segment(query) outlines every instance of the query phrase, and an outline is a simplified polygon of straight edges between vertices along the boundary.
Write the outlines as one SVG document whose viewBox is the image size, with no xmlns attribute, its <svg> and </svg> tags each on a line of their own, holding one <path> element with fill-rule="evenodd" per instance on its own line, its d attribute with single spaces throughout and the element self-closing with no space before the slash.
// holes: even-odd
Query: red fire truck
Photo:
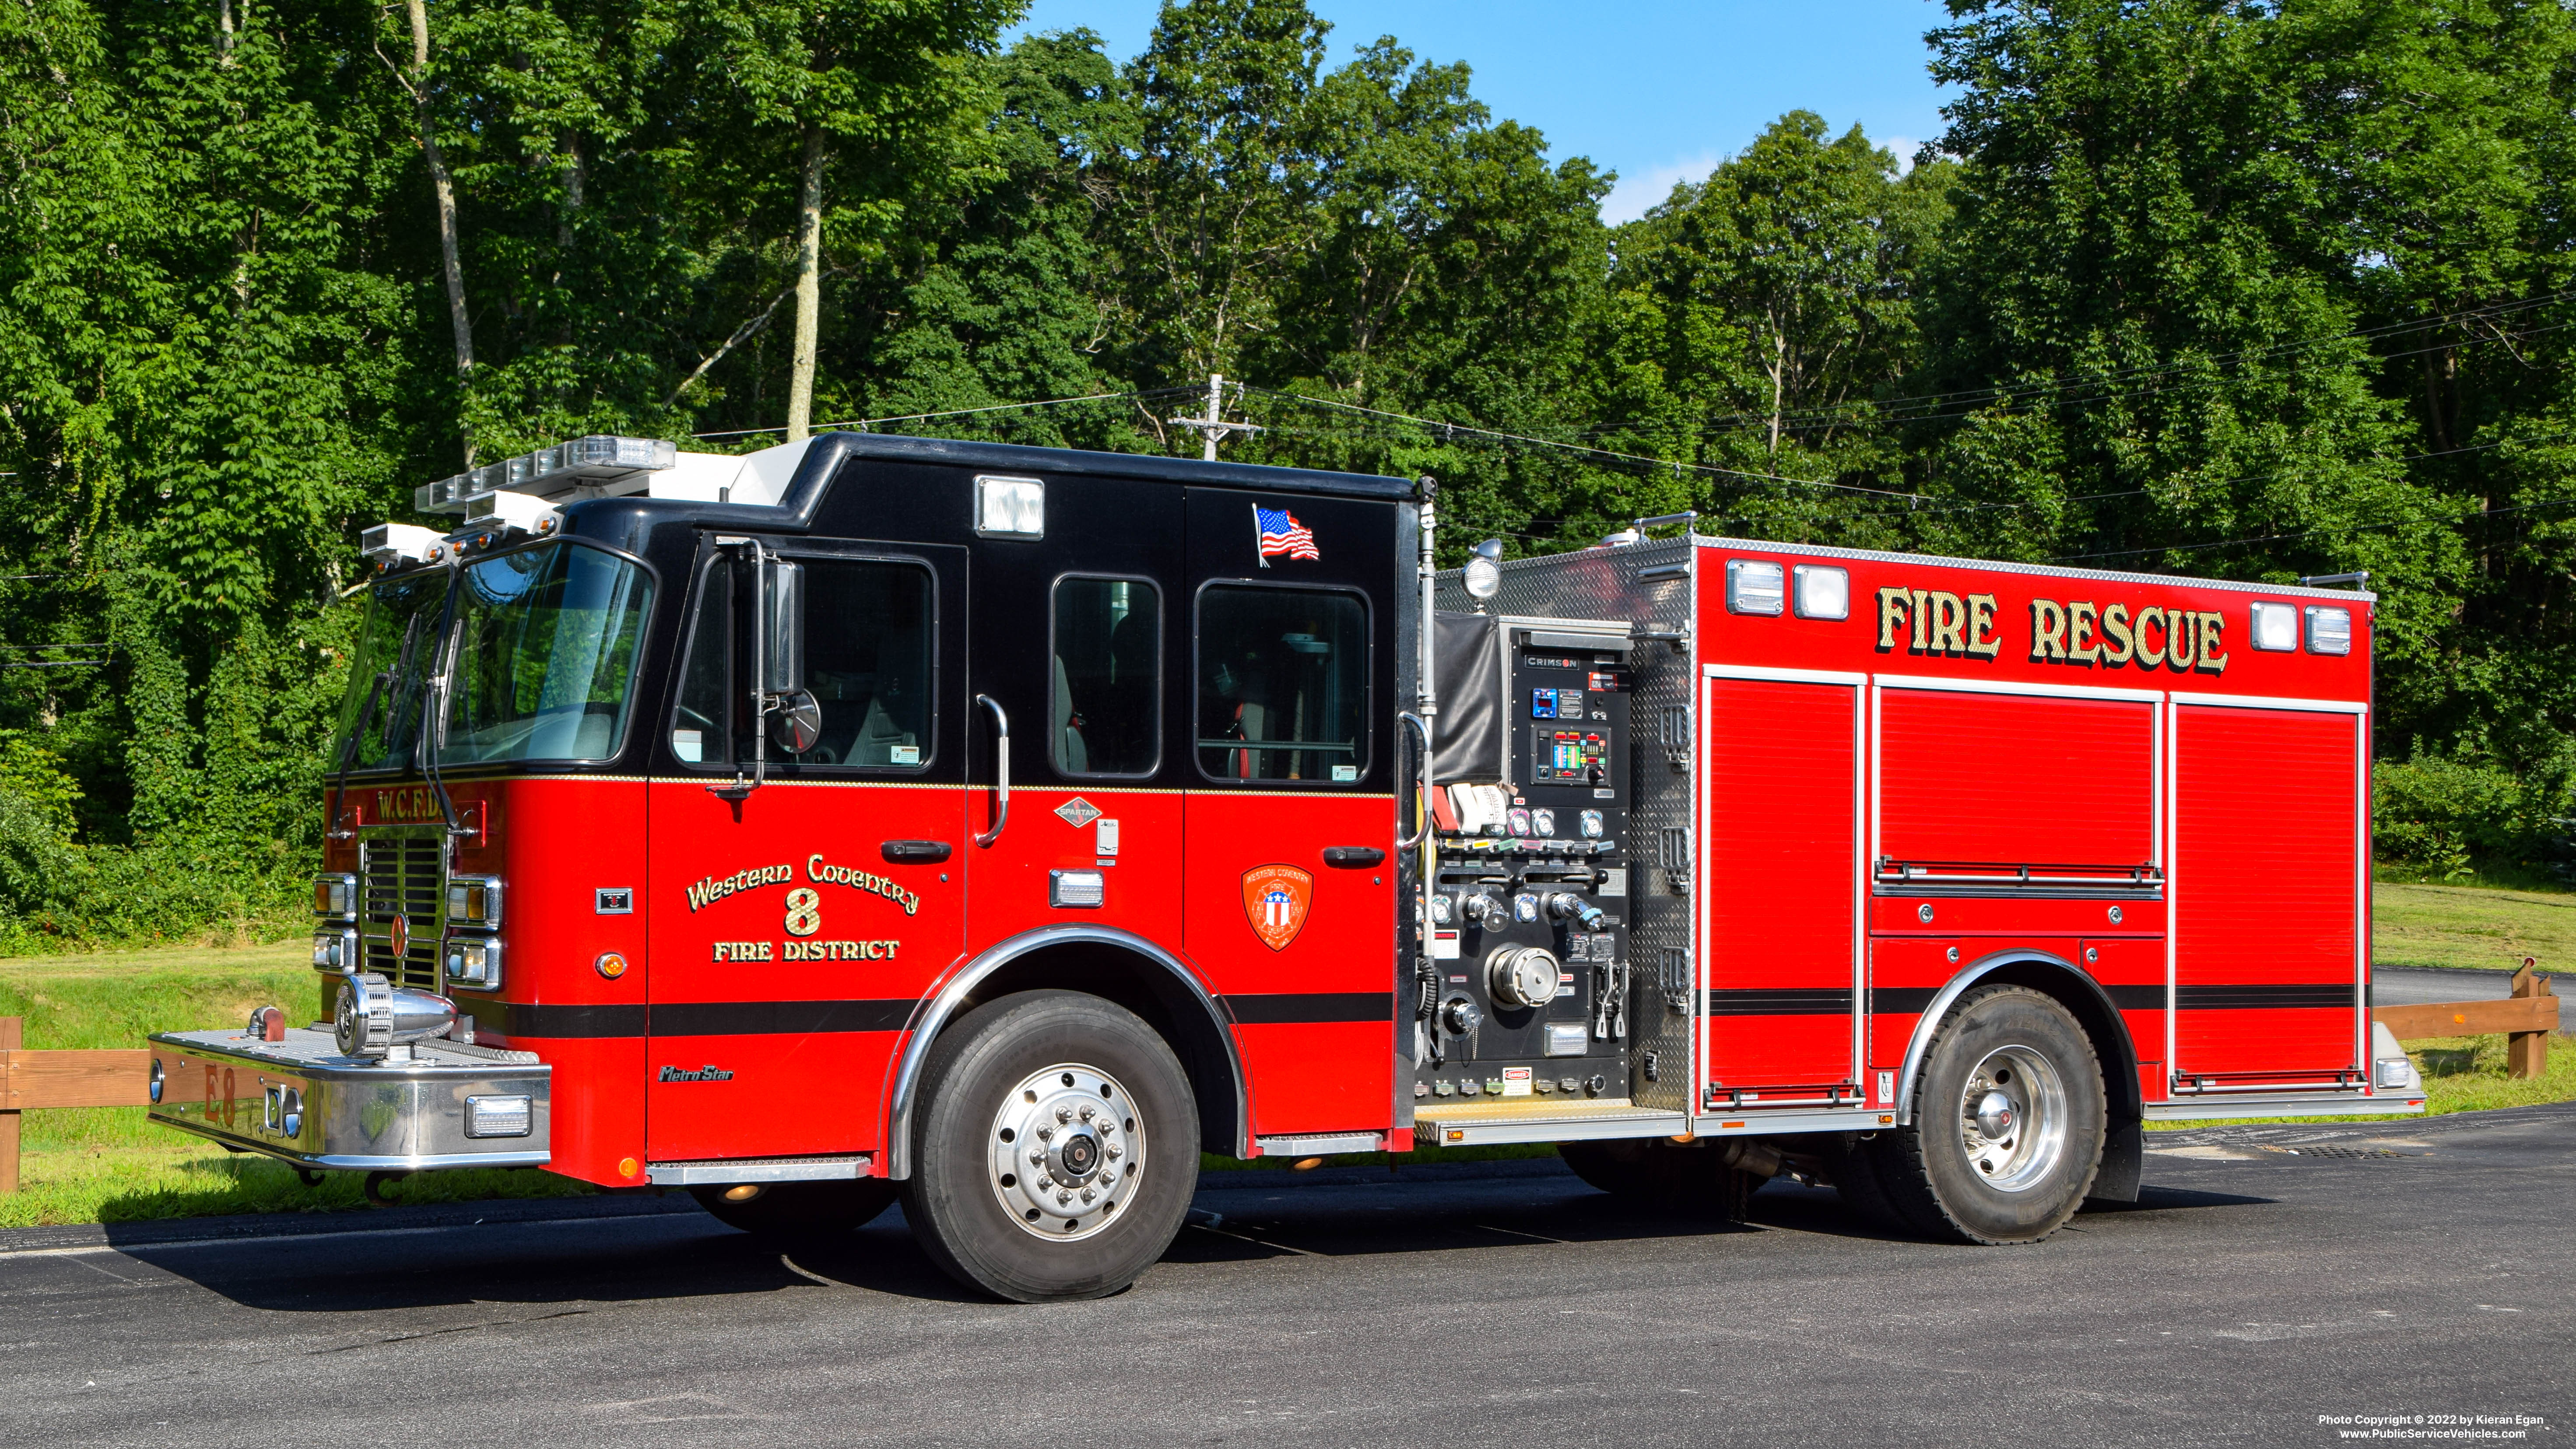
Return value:
<svg viewBox="0 0 2576 1449">
<path fill-rule="evenodd" d="M 737 458 L 593 436 L 426 486 L 416 502 L 462 525 L 369 529 L 376 574 L 332 766 L 314 953 L 321 1020 L 154 1037 L 157 1119 L 318 1171 L 533 1164 L 615 1190 L 680 1185 L 737 1227 L 797 1232 L 867 1221 L 898 1197 L 926 1252 L 965 1282 L 1024 1301 L 1115 1292 L 1157 1259 L 1182 1223 L 1203 1151 L 1244 1158 L 1549 1141 L 1594 1185 L 1730 1209 L 1771 1173 L 1796 1171 L 1920 1232 L 1988 1244 L 2042 1238 L 2090 1198 L 2134 1199 L 2147 1120 L 2421 1110 L 2421 1084 L 2368 1011 L 2369 594 L 1712 539 L 1657 519 L 1577 553 L 1434 568 L 1431 481 L 835 433 Z"/>
</svg>

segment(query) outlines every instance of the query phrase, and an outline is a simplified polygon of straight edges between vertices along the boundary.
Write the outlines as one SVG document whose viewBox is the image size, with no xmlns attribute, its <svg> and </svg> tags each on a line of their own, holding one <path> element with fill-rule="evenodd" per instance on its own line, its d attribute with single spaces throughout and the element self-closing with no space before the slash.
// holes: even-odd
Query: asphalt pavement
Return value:
<svg viewBox="0 0 2576 1449">
<path fill-rule="evenodd" d="M 1832 1191 L 1777 1181 L 1756 1196 L 1751 1224 L 1623 1207 L 1546 1162 L 1207 1175 L 1194 1225 L 1134 1290 L 1101 1302 L 1026 1307 L 974 1300 L 924 1261 L 893 1212 L 834 1247 L 783 1255 L 671 1198 L 634 1197 L 0 1234 L 0 1438 L 26 1445 L 341 1445 L 357 1443 L 604 1445 L 1670 1445 L 1752 1444 L 2296 1445 L 2339 1441 L 2322 1416 L 2493 1415 L 2547 1443 L 2576 1425 L 2564 1350 L 2576 1340 L 2576 1241 L 2561 1230 L 2576 1181 L 2576 1104 L 2435 1119 L 2155 1134 L 2140 1205 L 2089 1213 L 2041 1245 L 1986 1250 L 1892 1238 L 1855 1221 Z"/>
</svg>

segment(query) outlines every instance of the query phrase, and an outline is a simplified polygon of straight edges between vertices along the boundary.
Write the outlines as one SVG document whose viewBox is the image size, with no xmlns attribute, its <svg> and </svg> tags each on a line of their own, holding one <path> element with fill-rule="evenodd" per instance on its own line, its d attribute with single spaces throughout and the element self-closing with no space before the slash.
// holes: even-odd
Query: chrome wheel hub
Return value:
<svg viewBox="0 0 2576 1449">
<path fill-rule="evenodd" d="M 988 1175 L 998 1199 L 1015 1222 L 1033 1235 L 1058 1240 L 1082 1239 L 1106 1228 L 1123 1205 L 1143 1165 L 1146 1143 L 1135 1105 L 1122 1084 L 1094 1067 L 1068 1063 L 1047 1067 L 1027 1077 L 1006 1094 L 993 1117 Z"/>
<path fill-rule="evenodd" d="M 1993 1188 L 2009 1192 L 2026 1191 L 2049 1180 L 2066 1155 L 2069 1108 L 2062 1080 L 2050 1061 L 2035 1049 L 2014 1044 L 1989 1052 L 1970 1073 L 1962 1095 L 1960 1125 L 1963 1147 L 1972 1170 Z"/>
</svg>

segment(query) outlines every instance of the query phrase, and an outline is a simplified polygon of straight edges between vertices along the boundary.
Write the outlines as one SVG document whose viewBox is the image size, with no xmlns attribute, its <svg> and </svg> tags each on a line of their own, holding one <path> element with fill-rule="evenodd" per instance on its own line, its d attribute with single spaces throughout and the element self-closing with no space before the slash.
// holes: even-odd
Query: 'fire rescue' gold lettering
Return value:
<svg viewBox="0 0 2576 1449">
<path fill-rule="evenodd" d="M 2103 639 L 2102 656 L 2104 662 L 2114 665 L 2126 664 L 2134 654 L 2133 632 L 2129 622 L 2128 608 L 2123 604 L 2115 602 L 2104 607 L 2101 613 L 2100 626 Z"/>
<path fill-rule="evenodd" d="M 1894 651 L 1899 626 L 1905 629 L 1908 653 L 1995 658 L 2001 651 L 2001 641 L 1992 635 L 1997 605 L 1995 594 L 1960 595 L 1945 591 L 1917 590 L 1892 585 L 1877 591 L 1880 651 Z"/>
<path fill-rule="evenodd" d="M 2076 601 L 2067 607 L 2069 643 L 2067 657 L 2070 662 L 2092 663 L 2099 659 L 2101 652 L 2100 641 L 2092 636 L 2096 621 L 2096 606 L 2088 601 Z"/>
<path fill-rule="evenodd" d="M 2149 605 L 2132 611 L 2126 604 L 2034 599 L 2031 604 L 2032 636 L 2029 658 L 2033 662 L 2118 668 L 2133 663 L 2145 670 L 2165 668 L 2177 673 L 2223 673 L 2232 658 L 2223 648 L 2224 615 L 2215 611 L 2190 611 Z"/>
</svg>

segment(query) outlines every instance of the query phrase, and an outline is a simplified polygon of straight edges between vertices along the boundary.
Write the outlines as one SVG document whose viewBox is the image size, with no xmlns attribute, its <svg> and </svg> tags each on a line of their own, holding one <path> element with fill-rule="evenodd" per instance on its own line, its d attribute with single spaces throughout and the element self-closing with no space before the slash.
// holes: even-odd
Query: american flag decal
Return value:
<svg viewBox="0 0 2576 1449">
<path fill-rule="evenodd" d="M 1320 556 L 1311 531 L 1301 524 L 1287 511 L 1264 508 L 1256 504 L 1253 508 L 1258 542 L 1258 557 L 1265 568 L 1269 557 L 1277 556 L 1320 561 Z"/>
</svg>

